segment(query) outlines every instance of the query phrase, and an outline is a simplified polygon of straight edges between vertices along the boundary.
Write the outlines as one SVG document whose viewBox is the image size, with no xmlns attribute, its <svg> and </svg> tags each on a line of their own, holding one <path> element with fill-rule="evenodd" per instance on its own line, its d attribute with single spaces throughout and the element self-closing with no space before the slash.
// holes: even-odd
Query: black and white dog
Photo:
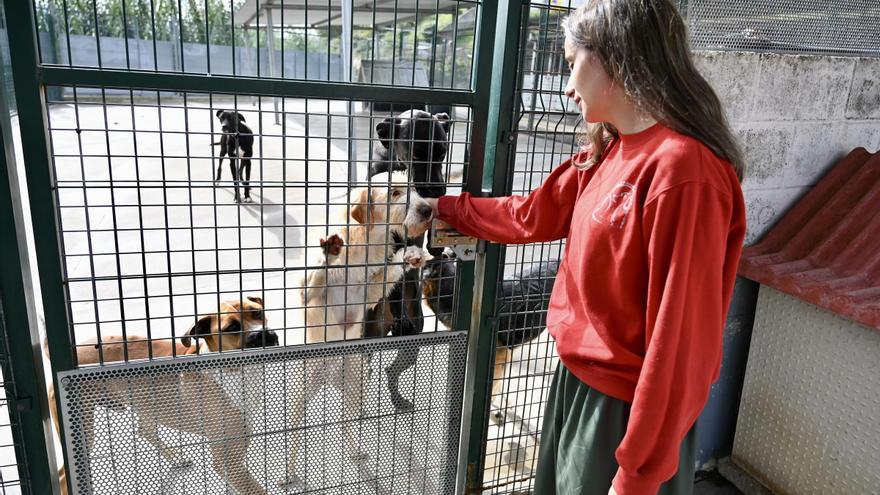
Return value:
<svg viewBox="0 0 880 495">
<path fill-rule="evenodd" d="M 235 202 L 239 204 L 242 200 L 239 190 L 239 181 L 244 183 L 244 202 L 248 203 L 252 202 L 250 195 L 251 156 L 253 156 L 254 138 L 253 131 L 246 125 L 244 116 L 236 111 L 217 110 L 216 115 L 221 125 L 222 134 L 219 142 L 211 144 L 220 146 L 219 162 L 215 182 L 221 181 L 223 157 L 229 156 L 231 174 L 234 182 Z M 242 181 L 242 172 L 244 172 L 244 180 Z"/>
<path fill-rule="evenodd" d="M 443 172 L 444 160 L 448 151 L 448 136 L 452 123 L 448 114 L 444 113 L 433 114 L 420 110 L 410 110 L 384 120 L 376 125 L 376 131 L 382 146 L 376 148 L 370 166 L 370 177 L 389 171 L 407 171 L 416 190 L 423 197 L 434 198 L 444 195 L 446 191 L 446 182 Z"/>
<path fill-rule="evenodd" d="M 369 172 L 369 178 L 386 171 L 406 171 L 416 191 L 421 197 L 435 198 L 446 194 L 446 180 L 443 172 L 444 162 L 448 149 L 448 137 L 452 122 L 446 113 L 431 114 L 421 110 L 410 110 L 384 120 L 375 127 L 381 146 L 375 149 Z M 365 315 L 364 336 L 369 337 L 380 337 L 388 335 L 414 335 L 422 332 L 424 321 L 421 307 L 422 291 L 419 270 L 408 270 L 400 281 L 393 286 L 390 293 Z M 386 370 L 389 380 L 388 386 L 393 405 L 399 410 L 411 410 L 414 405 L 399 392 L 399 377 L 404 371 L 414 365 L 417 359 L 417 349 L 407 348 L 399 351 L 394 361 Z M 418 239 L 408 239 L 407 243 L 421 246 L 424 239 L 421 235 Z"/>
</svg>

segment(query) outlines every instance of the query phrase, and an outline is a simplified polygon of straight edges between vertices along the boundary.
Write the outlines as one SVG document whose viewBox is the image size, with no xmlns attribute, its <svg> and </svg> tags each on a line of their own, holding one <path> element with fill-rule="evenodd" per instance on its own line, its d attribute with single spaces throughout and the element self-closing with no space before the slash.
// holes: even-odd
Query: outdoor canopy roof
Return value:
<svg viewBox="0 0 880 495">
<path fill-rule="evenodd" d="M 391 23 L 414 18 L 418 15 L 430 15 L 436 12 L 452 13 L 458 9 L 475 6 L 478 2 L 450 0 L 268 0 L 247 0 L 235 13 L 235 25 L 258 26 L 272 25 L 276 27 L 321 27 L 329 24 L 342 25 L 344 3 L 351 3 L 354 26 L 371 26 Z"/>
</svg>

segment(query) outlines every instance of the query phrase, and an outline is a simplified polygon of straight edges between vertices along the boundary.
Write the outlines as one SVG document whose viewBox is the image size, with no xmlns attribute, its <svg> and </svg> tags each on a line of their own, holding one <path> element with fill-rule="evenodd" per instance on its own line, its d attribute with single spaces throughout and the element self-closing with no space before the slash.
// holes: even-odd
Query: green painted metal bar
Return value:
<svg viewBox="0 0 880 495">
<path fill-rule="evenodd" d="M 67 370 L 74 367 L 65 293 L 63 285 L 64 276 L 61 257 L 58 220 L 56 216 L 56 206 L 51 155 L 49 143 L 47 116 L 42 86 L 37 76 L 38 55 L 32 1 L 25 2 L 18 0 L 5 0 L 7 17 L 17 21 L 8 26 L 14 84 L 19 114 L 19 123 L 22 139 L 22 152 L 26 164 L 26 182 L 28 188 L 36 252 L 44 307 L 50 354 L 54 372 Z"/>
<path fill-rule="evenodd" d="M 46 85 L 71 85 L 96 86 L 181 92 L 207 92 L 236 93 L 261 96 L 270 96 L 361 100 L 366 101 L 393 101 L 403 103 L 423 103 L 428 102 L 445 105 L 473 105 L 475 98 L 474 92 L 424 88 L 377 86 L 347 83 L 273 79 L 176 73 L 68 68 L 62 67 L 40 67 L 39 78 Z"/>
<path fill-rule="evenodd" d="M 74 365 L 61 255 L 52 166 L 49 144 L 43 87 L 40 83 L 37 70 L 39 57 L 35 28 L 33 1 L 3 0 L 7 17 L 16 21 L 8 24 L 11 63 L 22 141 L 22 153 L 26 165 L 25 174 L 30 206 L 36 256 L 52 372 L 72 369 Z M 52 452 L 51 444 L 41 450 L 37 445 L 46 445 L 45 424 L 43 428 L 30 427 L 26 433 L 41 441 L 31 449 Z M 45 390 L 33 390 L 41 408 L 46 401 Z M 43 468 L 42 481 L 47 483 L 58 477 Z M 39 346 L 29 346 L 29 355 L 39 354 Z M 45 418 L 45 411 L 41 410 L 41 416 Z M 51 493 L 47 490 L 35 493 Z"/>
<path fill-rule="evenodd" d="M 475 89 L 477 96 L 474 122 L 472 156 L 467 173 L 467 189 L 472 193 L 492 196 L 503 194 L 506 189 L 510 151 L 514 143 L 513 124 L 521 23 L 528 5 L 520 0 L 502 0 L 495 5 L 485 4 L 480 23 L 480 47 L 476 58 Z M 484 451 L 488 422 L 495 339 L 495 304 L 503 246 L 489 244 L 478 254 L 474 269 L 477 274 L 473 284 L 461 283 L 473 288 L 473 304 L 471 310 L 471 330 L 466 380 L 465 423 L 468 436 L 460 465 L 461 493 L 479 493 L 482 477 Z"/>
<path fill-rule="evenodd" d="M 486 163 L 491 165 L 483 170 L 482 179 L 483 189 L 490 191 L 492 195 L 502 195 L 508 191 L 508 182 L 512 175 L 508 169 L 510 153 L 515 144 L 514 113 L 516 109 L 516 86 L 522 75 L 518 73 L 521 48 L 520 42 L 523 19 L 528 22 L 529 1 L 509 0 L 503 12 L 499 12 L 499 23 L 506 21 L 499 29 L 492 75 L 492 96 L 487 134 L 487 142 L 492 144 L 486 148 Z"/>
<path fill-rule="evenodd" d="M 6 382 L 9 413 L 22 493 L 58 493 L 58 478 L 49 474 L 56 471 L 53 443 L 48 411 L 35 307 L 31 285 L 30 266 L 26 251 L 25 234 L 23 224 L 22 200 L 13 184 L 18 182 L 13 145 L 9 108 L 4 93 L 0 92 L 0 191 L 0 233 L 0 252 L 5 253 L 0 260 L 0 319 L 0 338 L 5 338 L 6 356 L 2 356 L 7 363 L 2 371 Z"/>
<path fill-rule="evenodd" d="M 475 418 L 473 412 L 489 407 L 476 396 L 477 387 L 485 387 L 485 366 L 481 363 L 480 344 L 484 337 L 480 320 L 482 300 L 473 296 L 482 292 L 483 273 L 485 264 L 485 253 L 479 248 L 476 262 L 461 262 L 456 292 L 459 303 L 455 320 L 456 329 L 470 329 L 464 391 L 456 484 L 456 495 L 466 493 L 473 467 L 471 453 L 475 438 L 483 438 L 480 414 Z M 472 71 L 471 86 L 474 90 L 475 100 L 472 109 L 471 143 L 465 150 L 464 190 L 476 195 L 482 195 L 481 180 L 485 162 L 486 132 L 489 117 L 490 99 L 491 62 L 494 51 L 498 0 L 485 0 L 480 9 L 478 35 L 474 42 L 476 47 L 473 63 L 477 70 Z M 485 391 L 480 396 L 485 400 Z"/>
</svg>

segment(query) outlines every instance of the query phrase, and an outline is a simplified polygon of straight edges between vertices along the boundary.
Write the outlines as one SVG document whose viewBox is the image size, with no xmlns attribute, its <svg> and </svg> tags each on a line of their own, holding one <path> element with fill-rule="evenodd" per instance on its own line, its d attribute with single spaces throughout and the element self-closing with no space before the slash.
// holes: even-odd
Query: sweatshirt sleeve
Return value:
<svg viewBox="0 0 880 495">
<path fill-rule="evenodd" d="M 462 233 L 496 243 L 517 244 L 557 240 L 565 237 L 568 233 L 575 202 L 578 194 L 578 170 L 569 159 L 554 170 L 540 186 L 527 196 L 514 196 L 486 198 L 474 197 L 467 192 L 456 196 L 442 196 L 438 202 L 438 218 Z"/>
<path fill-rule="evenodd" d="M 729 289 L 723 276 L 733 215 L 733 198 L 708 184 L 692 182 L 675 186 L 648 200 L 643 211 L 643 229 L 649 270 L 648 279 L 646 326 L 646 353 L 635 391 L 626 433 L 616 452 L 619 468 L 613 480 L 615 491 L 620 495 L 655 495 L 661 484 L 673 476 L 678 468 L 680 445 L 704 406 L 721 362 L 724 320 L 729 300 Z"/>
</svg>

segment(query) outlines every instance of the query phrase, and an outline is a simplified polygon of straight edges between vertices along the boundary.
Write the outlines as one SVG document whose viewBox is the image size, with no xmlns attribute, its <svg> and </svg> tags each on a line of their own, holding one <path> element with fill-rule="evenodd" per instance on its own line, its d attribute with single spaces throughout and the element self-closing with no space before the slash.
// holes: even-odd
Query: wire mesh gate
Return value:
<svg viewBox="0 0 880 495">
<path fill-rule="evenodd" d="M 81 493 L 187 493 L 194 490 L 223 494 L 230 486 L 240 493 L 265 493 L 289 478 L 297 466 L 291 465 L 290 453 L 299 442 L 301 492 L 315 490 L 324 493 L 410 493 L 444 494 L 455 492 L 455 471 L 460 417 L 466 336 L 460 332 L 377 340 L 364 345 L 352 342 L 280 349 L 256 353 L 236 353 L 177 360 L 159 366 L 143 364 L 83 369 L 61 373 L 60 380 L 68 450 L 73 462 L 72 485 Z M 286 417 L 311 367 L 344 368 L 341 380 L 364 377 L 363 409 L 371 413 L 358 417 L 348 400 L 341 411 L 333 407 L 339 401 L 329 389 L 308 408 L 301 441 L 291 438 Z M 419 359 L 404 386 L 414 404 L 409 414 L 398 414 L 384 392 L 385 385 L 368 377 L 389 366 L 396 354 L 418 348 Z M 108 398 L 124 403 L 137 415 L 137 422 L 121 408 L 107 405 Z M 145 431 L 147 421 L 166 427 L 152 434 Z M 346 450 L 364 455 L 358 462 L 349 462 Z M 135 439 L 146 436 L 154 448 L 143 448 Z M 195 464 L 184 472 L 172 466 L 183 462 Z M 356 361 L 361 369 L 345 368 Z M 368 354 L 369 361 L 354 360 Z M 208 414 L 212 408 L 223 414 Z"/>
<path fill-rule="evenodd" d="M 472 296 L 473 264 L 426 252 L 424 212 L 418 197 L 435 194 L 437 187 L 478 192 L 483 170 L 491 65 L 474 70 L 494 49 L 495 4 L 469 1 L 396 2 L 394 6 L 283 2 L 86 2 L 55 0 L 25 4 L 5 2 L 11 16 L 33 21 L 9 28 L 15 81 L 46 318 L 47 345 L 59 393 L 73 493 L 225 492 L 256 493 L 314 489 L 334 493 L 449 493 L 457 483 L 465 355 Z M 394 169 L 400 160 L 409 164 L 403 182 L 375 173 L 377 164 Z M 424 335 L 372 341 L 356 338 L 400 333 Z M 413 274 L 415 296 L 398 280 Z M 286 347 L 241 353 L 243 348 L 270 348 L 276 342 Z M 40 66 L 35 80 L 25 67 Z M 387 310 L 371 309 L 378 298 Z"/>
</svg>

